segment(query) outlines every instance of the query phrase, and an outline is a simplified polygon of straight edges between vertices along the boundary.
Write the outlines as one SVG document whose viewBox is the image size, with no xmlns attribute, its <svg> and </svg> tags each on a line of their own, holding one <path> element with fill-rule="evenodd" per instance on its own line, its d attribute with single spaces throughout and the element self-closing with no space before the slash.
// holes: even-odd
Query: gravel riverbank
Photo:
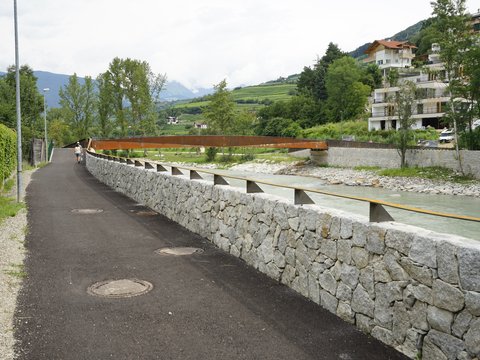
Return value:
<svg viewBox="0 0 480 360">
<path fill-rule="evenodd" d="M 359 186 L 378 187 L 398 191 L 403 191 L 441 195 L 451 195 L 466 196 L 480 198 L 480 181 L 476 181 L 463 184 L 452 182 L 411 177 L 395 177 L 379 176 L 375 171 L 361 170 L 357 170 L 346 168 L 338 168 L 320 167 L 307 162 L 300 162 L 295 164 L 289 163 L 271 163 L 267 161 L 255 161 L 244 163 L 231 166 L 229 170 L 240 172 L 285 175 L 294 175 L 312 177 L 325 181 L 326 184 L 334 185 L 341 184 L 349 186 Z M 213 169 L 217 166 L 211 164 L 203 165 L 195 164 L 176 164 L 179 165 Z"/>
<path fill-rule="evenodd" d="M 25 275 L 23 266 L 25 255 L 24 241 L 27 230 L 27 212 L 25 208 L 18 212 L 16 216 L 5 219 L 0 225 L 0 360 L 7 360 L 14 359 L 14 331 L 13 320 L 16 304 L 17 295 L 22 284 L 22 280 Z M 23 171 L 23 195 L 30 181 L 32 173 L 36 170 Z M 15 197 L 16 189 L 15 185 L 11 192 L 7 196 Z"/>
<path fill-rule="evenodd" d="M 387 189 L 398 191 L 403 191 L 441 195 L 450 195 L 467 196 L 480 198 L 480 181 L 471 182 L 463 184 L 445 181 L 427 179 L 412 177 L 394 177 L 380 176 L 374 171 L 357 170 L 341 168 L 325 168 L 307 164 L 308 165 L 296 166 L 289 165 L 274 173 L 283 174 L 305 176 L 310 176 L 324 180 L 327 184 L 342 184 L 350 186 L 360 186 L 381 187 Z"/>
</svg>

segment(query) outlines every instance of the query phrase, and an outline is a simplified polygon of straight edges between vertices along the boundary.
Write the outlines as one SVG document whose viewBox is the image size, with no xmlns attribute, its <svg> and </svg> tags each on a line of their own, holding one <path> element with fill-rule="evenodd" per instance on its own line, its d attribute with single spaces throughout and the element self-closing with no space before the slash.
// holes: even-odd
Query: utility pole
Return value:
<svg viewBox="0 0 480 360">
<path fill-rule="evenodd" d="M 17 202 L 21 202 L 22 194 L 22 145 L 21 122 L 20 93 L 20 84 L 19 61 L 18 38 L 17 4 L 18 1 L 14 0 L 14 17 L 15 39 L 15 55 L 16 77 L 16 104 L 17 126 Z"/>
</svg>

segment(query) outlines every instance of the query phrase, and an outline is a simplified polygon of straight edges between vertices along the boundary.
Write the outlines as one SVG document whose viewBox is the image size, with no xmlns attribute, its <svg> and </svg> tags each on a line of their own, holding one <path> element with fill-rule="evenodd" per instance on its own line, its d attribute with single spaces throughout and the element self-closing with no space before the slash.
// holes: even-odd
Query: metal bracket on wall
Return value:
<svg viewBox="0 0 480 360">
<path fill-rule="evenodd" d="M 167 169 L 160 164 L 157 164 L 157 172 L 167 172 Z"/>
<path fill-rule="evenodd" d="M 253 181 L 247 180 L 246 185 L 246 192 L 249 193 L 261 193 L 265 192 L 258 186 L 258 184 Z"/>
<path fill-rule="evenodd" d="M 182 175 L 184 174 L 176 167 L 171 167 L 171 173 L 173 176 Z"/>
<path fill-rule="evenodd" d="M 154 169 L 153 165 L 151 163 L 147 162 L 145 162 L 145 169 Z"/>
<path fill-rule="evenodd" d="M 229 185 L 229 184 L 222 176 L 215 174 L 214 177 L 214 185 Z"/>
<path fill-rule="evenodd" d="M 315 203 L 311 198 L 311 197 L 307 195 L 305 191 L 299 189 L 295 189 L 294 194 L 294 204 L 297 205 L 315 204 Z"/>
<path fill-rule="evenodd" d="M 201 175 L 196 171 L 194 170 L 190 170 L 190 179 L 193 180 L 199 180 L 203 179 Z"/>
<path fill-rule="evenodd" d="M 382 205 L 370 202 L 369 217 L 369 221 L 372 222 L 379 222 L 394 221 L 393 217 L 392 217 Z"/>
<path fill-rule="evenodd" d="M 135 159 L 134 163 L 136 167 L 143 167 L 143 165 L 140 161 L 136 160 Z"/>
<path fill-rule="evenodd" d="M 127 165 L 134 165 L 135 164 L 134 161 L 130 160 L 132 159 L 127 158 L 126 161 L 127 159 Z"/>
</svg>

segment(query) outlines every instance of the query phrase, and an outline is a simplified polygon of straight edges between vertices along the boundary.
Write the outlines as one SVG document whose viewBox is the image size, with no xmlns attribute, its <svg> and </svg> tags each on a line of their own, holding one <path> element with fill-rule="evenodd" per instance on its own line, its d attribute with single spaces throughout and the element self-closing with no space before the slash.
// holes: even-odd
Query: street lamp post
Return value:
<svg viewBox="0 0 480 360">
<path fill-rule="evenodd" d="M 20 92 L 20 84 L 19 61 L 18 31 L 17 10 L 17 2 L 18 1 L 14 0 L 14 21 L 15 43 L 15 65 L 16 99 L 16 109 L 17 131 L 17 202 L 20 202 L 22 197 L 22 144 L 21 121 Z"/>
<path fill-rule="evenodd" d="M 48 164 L 49 161 L 48 156 L 48 149 L 47 130 L 47 121 L 46 102 L 46 92 L 47 92 L 51 89 L 47 88 L 44 88 L 43 90 L 44 104 L 44 119 L 45 145 L 45 160 Z"/>
</svg>

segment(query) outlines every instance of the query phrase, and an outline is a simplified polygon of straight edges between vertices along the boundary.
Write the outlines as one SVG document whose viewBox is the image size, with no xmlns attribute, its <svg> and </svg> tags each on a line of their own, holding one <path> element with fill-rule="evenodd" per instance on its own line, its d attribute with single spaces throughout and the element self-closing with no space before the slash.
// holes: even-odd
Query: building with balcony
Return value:
<svg viewBox="0 0 480 360">
<path fill-rule="evenodd" d="M 412 112 L 412 118 L 416 120 L 412 128 L 419 129 L 430 127 L 438 129 L 444 128 L 447 124 L 443 119 L 449 98 L 446 88 L 447 84 L 444 80 L 444 68 L 439 56 L 440 48 L 438 44 L 432 44 L 432 49 L 428 59 L 428 63 L 424 69 L 418 69 L 406 68 L 398 69 L 399 77 L 397 84 L 393 86 L 385 79 L 383 87 L 374 90 L 371 116 L 369 119 L 369 130 L 380 130 L 397 129 L 399 126 L 397 113 L 395 107 L 395 97 L 401 85 L 408 81 L 413 82 L 416 86 L 416 100 Z M 385 74 L 393 67 L 384 67 Z"/>
<path fill-rule="evenodd" d="M 382 69 L 395 67 L 396 68 L 401 68 L 410 67 L 412 64 L 412 60 L 414 57 L 413 50 L 415 46 L 405 41 L 375 40 L 364 53 L 368 56 L 362 61 L 366 63 L 375 63 Z"/>
<path fill-rule="evenodd" d="M 369 130 L 399 129 L 398 117 L 395 107 L 395 97 L 401 85 L 407 81 L 415 82 L 417 89 L 416 100 L 412 112 L 412 118 L 417 120 L 412 127 L 416 129 L 426 128 L 428 126 L 441 129 L 449 125 L 444 119 L 447 105 L 450 99 L 447 89 L 448 81 L 443 64 L 440 58 L 440 47 L 438 43 L 433 43 L 426 65 L 421 69 L 411 69 L 411 62 L 414 46 L 405 42 L 377 40 L 365 51 L 368 57 L 362 61 L 369 63 L 375 62 L 383 71 L 384 77 L 384 86 L 374 90 L 371 116 L 369 120 Z M 471 15 L 472 31 L 476 33 L 480 32 L 480 11 Z M 393 68 L 399 72 L 399 81 L 393 86 L 387 82 L 387 75 Z"/>
</svg>

